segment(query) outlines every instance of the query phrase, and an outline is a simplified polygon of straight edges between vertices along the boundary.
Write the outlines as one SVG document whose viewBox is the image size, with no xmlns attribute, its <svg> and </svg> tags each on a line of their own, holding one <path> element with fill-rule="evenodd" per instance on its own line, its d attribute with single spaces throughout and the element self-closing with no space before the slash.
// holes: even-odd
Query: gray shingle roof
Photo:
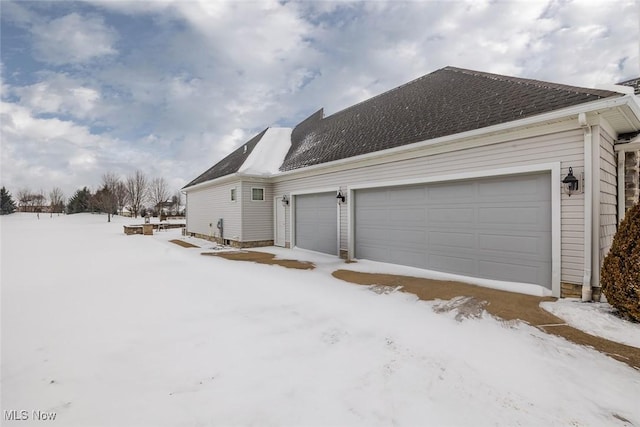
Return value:
<svg viewBox="0 0 640 427">
<path fill-rule="evenodd" d="M 638 95 L 640 94 L 640 77 L 637 78 L 618 83 L 618 85 L 622 85 L 632 87 L 634 88 L 634 92 L 637 96 Z"/>
<path fill-rule="evenodd" d="M 232 174 L 237 172 L 251 153 L 257 144 L 265 134 L 268 128 L 258 134 L 206 171 L 186 185 L 184 188 L 190 187 L 201 183 Z"/>
<path fill-rule="evenodd" d="M 617 93 L 604 90 L 589 89 L 540 81 L 492 74 L 450 67 L 446 67 L 327 117 L 320 110 L 296 126 L 292 133 L 292 145 L 280 170 L 285 171 L 328 162 L 499 124 L 603 98 L 622 96 Z"/>
</svg>

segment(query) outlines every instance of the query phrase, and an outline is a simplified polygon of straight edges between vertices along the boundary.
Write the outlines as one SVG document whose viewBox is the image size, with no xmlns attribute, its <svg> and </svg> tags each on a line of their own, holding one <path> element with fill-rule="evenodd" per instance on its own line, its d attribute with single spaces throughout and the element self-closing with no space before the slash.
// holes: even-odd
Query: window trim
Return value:
<svg viewBox="0 0 640 427">
<path fill-rule="evenodd" d="M 230 189 L 230 201 L 232 202 L 236 202 L 237 200 L 237 187 L 234 187 Z"/>
<path fill-rule="evenodd" d="M 263 187 L 251 187 L 251 201 L 264 202 L 265 200 L 265 188 Z M 262 192 L 262 197 L 263 198 L 259 199 L 254 198 L 254 190 L 261 190 Z"/>
</svg>

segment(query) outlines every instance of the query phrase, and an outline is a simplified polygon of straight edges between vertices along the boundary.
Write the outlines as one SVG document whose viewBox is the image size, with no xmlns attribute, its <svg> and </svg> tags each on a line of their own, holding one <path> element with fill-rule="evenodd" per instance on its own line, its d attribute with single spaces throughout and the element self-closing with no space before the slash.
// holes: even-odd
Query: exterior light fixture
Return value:
<svg viewBox="0 0 640 427">
<path fill-rule="evenodd" d="M 562 180 L 565 193 L 570 196 L 574 193 L 579 190 L 579 180 L 573 175 L 573 171 L 570 166 L 568 175 Z"/>
<path fill-rule="evenodd" d="M 339 190 L 336 197 L 338 201 L 338 203 L 344 203 L 346 200 L 346 196 L 342 194 L 343 193 Z"/>
<path fill-rule="evenodd" d="M 282 196 L 281 202 L 283 206 L 285 206 L 289 205 L 289 199 L 286 194 Z"/>
</svg>

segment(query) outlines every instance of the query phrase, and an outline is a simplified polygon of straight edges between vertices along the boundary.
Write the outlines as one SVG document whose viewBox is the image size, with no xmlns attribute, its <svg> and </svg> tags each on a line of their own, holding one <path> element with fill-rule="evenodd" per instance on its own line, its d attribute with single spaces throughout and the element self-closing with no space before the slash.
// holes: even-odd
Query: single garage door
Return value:
<svg viewBox="0 0 640 427">
<path fill-rule="evenodd" d="M 551 220 L 550 173 L 499 177 L 432 184 L 356 190 L 355 195 L 355 257 L 483 278 L 537 284 L 551 289 Z"/>
<path fill-rule="evenodd" d="M 295 246 L 302 248 L 334 255 L 337 255 L 337 203 L 335 193 L 322 193 L 302 195 L 295 196 Z"/>
</svg>

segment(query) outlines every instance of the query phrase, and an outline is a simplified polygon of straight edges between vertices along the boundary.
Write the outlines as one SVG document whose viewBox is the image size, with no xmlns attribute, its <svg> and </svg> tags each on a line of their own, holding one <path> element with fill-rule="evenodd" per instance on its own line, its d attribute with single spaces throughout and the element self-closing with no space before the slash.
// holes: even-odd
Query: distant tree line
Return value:
<svg viewBox="0 0 640 427">
<path fill-rule="evenodd" d="M 123 179 L 114 173 L 110 172 L 103 174 L 100 186 L 94 193 L 86 186 L 78 190 L 65 202 L 65 198 L 61 189 L 57 187 L 52 189 L 47 198 L 42 190 L 35 192 L 27 188 L 20 189 L 16 195 L 17 203 L 6 189 L 2 186 L 1 193 L 1 211 L 3 215 L 12 213 L 16 211 L 27 212 L 47 212 L 51 215 L 63 213 L 71 214 L 88 212 L 95 213 L 107 213 L 107 222 L 111 222 L 111 216 L 116 214 L 137 217 L 149 214 L 154 216 L 173 215 L 184 215 L 184 211 L 181 205 L 182 201 L 182 195 L 178 190 L 171 196 L 166 180 L 162 177 L 150 179 L 142 172 L 138 170 Z"/>
</svg>

